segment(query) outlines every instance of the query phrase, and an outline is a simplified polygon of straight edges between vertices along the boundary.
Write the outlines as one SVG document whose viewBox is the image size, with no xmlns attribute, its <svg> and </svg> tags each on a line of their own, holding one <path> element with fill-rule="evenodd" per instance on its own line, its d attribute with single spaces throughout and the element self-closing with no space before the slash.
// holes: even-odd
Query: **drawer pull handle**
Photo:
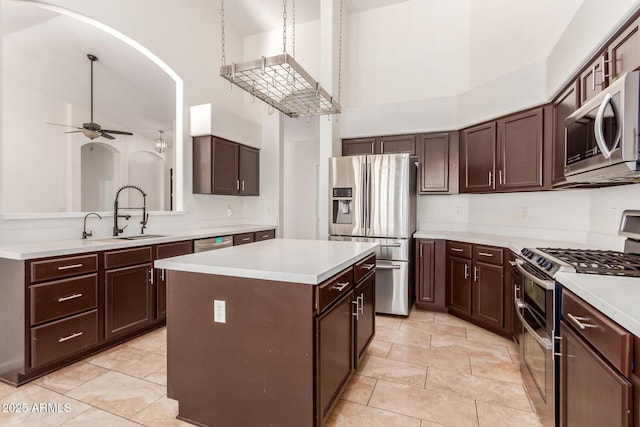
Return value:
<svg viewBox="0 0 640 427">
<path fill-rule="evenodd" d="M 241 240 L 243 241 L 249 241 L 252 239 L 250 237 L 246 237 Z"/>
<path fill-rule="evenodd" d="M 493 254 L 485 252 L 479 252 L 478 254 L 482 256 L 493 257 Z"/>
<path fill-rule="evenodd" d="M 77 332 L 65 337 L 60 338 L 58 341 L 60 343 L 76 338 L 84 334 L 82 333 L 84 332 Z"/>
<path fill-rule="evenodd" d="M 80 264 L 76 264 L 63 266 L 58 267 L 58 269 L 59 271 L 64 270 L 76 268 L 79 268 L 83 266 L 83 265 L 81 262 Z"/>
<path fill-rule="evenodd" d="M 75 294 L 63 297 L 58 298 L 57 302 L 59 303 L 62 302 L 71 300 L 82 297 L 84 295 L 81 293 L 77 293 L 79 294 Z"/>
<path fill-rule="evenodd" d="M 261 238 L 264 239 L 270 238 L 270 235 L 268 234 L 264 234 L 266 235 L 262 235 Z"/>
<path fill-rule="evenodd" d="M 567 317 L 573 321 L 581 330 L 584 330 L 588 328 L 596 328 L 599 326 L 591 324 L 585 323 L 582 323 L 591 319 L 588 318 L 575 316 L 570 313 L 567 313 Z"/>
<path fill-rule="evenodd" d="M 380 244 L 381 247 L 401 247 L 401 244 L 399 243 L 389 243 L 385 244 Z"/>
<path fill-rule="evenodd" d="M 375 267 L 375 264 L 363 264 L 360 268 L 368 270 L 370 270 Z"/>
<path fill-rule="evenodd" d="M 349 282 L 345 282 L 343 283 L 338 283 L 331 288 L 335 290 L 336 290 L 340 292 L 344 290 L 350 284 Z"/>
<path fill-rule="evenodd" d="M 463 252 L 463 249 L 459 248 L 451 248 L 450 247 L 451 251 L 456 252 Z"/>
</svg>

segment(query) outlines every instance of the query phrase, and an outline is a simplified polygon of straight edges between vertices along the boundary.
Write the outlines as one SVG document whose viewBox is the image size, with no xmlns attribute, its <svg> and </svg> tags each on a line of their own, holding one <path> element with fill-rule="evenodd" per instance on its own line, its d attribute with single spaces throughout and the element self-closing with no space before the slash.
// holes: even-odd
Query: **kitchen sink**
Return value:
<svg viewBox="0 0 640 427">
<path fill-rule="evenodd" d="M 152 238 L 166 237 L 166 235 L 150 234 L 146 234 L 148 235 L 127 236 L 120 237 L 116 237 L 116 239 L 123 240 L 142 240 Z"/>
</svg>

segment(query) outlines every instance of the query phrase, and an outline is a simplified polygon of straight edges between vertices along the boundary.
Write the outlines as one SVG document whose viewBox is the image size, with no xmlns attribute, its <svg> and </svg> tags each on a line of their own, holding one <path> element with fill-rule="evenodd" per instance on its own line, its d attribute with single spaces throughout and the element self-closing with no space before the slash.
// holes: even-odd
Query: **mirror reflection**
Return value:
<svg viewBox="0 0 640 427">
<path fill-rule="evenodd" d="M 2 81 L 2 181 L 4 197 L 3 213 L 38 213 L 104 211 L 112 210 L 115 191 L 124 184 L 138 185 L 148 194 L 147 205 L 150 210 L 170 210 L 174 208 L 172 174 L 178 173 L 175 162 L 176 82 L 150 59 L 126 43 L 84 21 L 23 1 L 1 0 L 2 51 L 1 71 Z M 157 150 L 159 135 L 166 141 L 166 150 Z M 91 127 L 97 124 L 104 130 L 122 131 L 105 134 Z M 96 61 L 89 61 L 87 54 L 95 55 Z"/>
</svg>

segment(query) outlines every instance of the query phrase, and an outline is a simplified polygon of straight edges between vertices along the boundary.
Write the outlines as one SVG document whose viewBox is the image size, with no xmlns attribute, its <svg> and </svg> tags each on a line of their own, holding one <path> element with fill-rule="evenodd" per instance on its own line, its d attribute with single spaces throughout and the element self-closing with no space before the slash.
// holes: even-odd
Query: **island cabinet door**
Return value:
<svg viewBox="0 0 640 427">
<path fill-rule="evenodd" d="M 353 303 L 356 316 L 355 317 L 355 339 L 356 347 L 354 357 L 354 368 L 356 368 L 364 356 L 367 348 L 374 335 L 375 327 L 375 273 L 372 273 L 355 287 Z"/>
<path fill-rule="evenodd" d="M 355 304 L 353 304 L 353 293 L 349 292 L 341 298 L 333 306 L 316 318 L 316 416 L 316 426 L 323 425 L 331 411 L 348 379 L 353 368 L 353 316 Z"/>
</svg>

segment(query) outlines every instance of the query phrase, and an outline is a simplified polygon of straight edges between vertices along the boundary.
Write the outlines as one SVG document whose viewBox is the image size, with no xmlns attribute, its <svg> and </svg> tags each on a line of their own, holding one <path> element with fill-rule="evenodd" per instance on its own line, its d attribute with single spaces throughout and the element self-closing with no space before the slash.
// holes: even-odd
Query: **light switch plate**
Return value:
<svg viewBox="0 0 640 427">
<path fill-rule="evenodd" d="M 214 323 L 226 323 L 226 302 L 222 300 L 214 300 Z"/>
</svg>

